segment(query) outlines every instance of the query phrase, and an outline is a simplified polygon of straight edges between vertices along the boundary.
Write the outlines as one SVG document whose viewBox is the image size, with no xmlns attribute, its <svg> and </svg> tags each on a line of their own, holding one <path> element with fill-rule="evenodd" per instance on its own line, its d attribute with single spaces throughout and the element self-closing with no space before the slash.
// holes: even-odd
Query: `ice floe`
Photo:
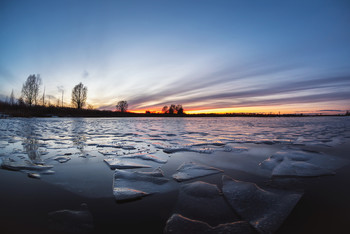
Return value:
<svg viewBox="0 0 350 234">
<path fill-rule="evenodd" d="M 166 183 L 168 183 L 169 179 L 165 178 L 162 171 L 158 168 L 152 172 L 145 172 L 118 170 L 117 168 L 115 171 L 113 183 L 113 192 L 114 196 L 117 201 L 130 200 L 137 199 L 145 196 L 151 194 L 163 191 L 166 191 L 170 189 L 170 186 Z"/>
<path fill-rule="evenodd" d="M 104 162 L 106 162 L 108 166 L 112 169 L 123 169 L 140 168 L 147 168 L 152 167 L 149 165 L 139 164 L 131 161 L 131 160 L 126 159 L 112 158 L 107 158 L 109 159 L 104 159 Z"/>
<path fill-rule="evenodd" d="M 206 154 L 210 154 L 213 153 L 213 150 L 206 148 L 202 148 L 198 149 L 189 147 L 174 147 L 172 148 L 164 148 L 163 151 L 165 153 L 170 154 L 178 152 L 194 152 Z"/>
<path fill-rule="evenodd" d="M 2 160 L 1 167 L 5 169 L 17 171 L 22 170 L 45 171 L 54 167 L 51 165 L 47 165 L 35 164 L 27 160 L 15 161 L 10 158 L 8 158 Z"/>
<path fill-rule="evenodd" d="M 72 159 L 70 158 L 72 157 L 66 156 L 58 156 L 53 159 L 59 162 L 62 163 L 63 163 L 67 162 Z"/>
<path fill-rule="evenodd" d="M 267 159 L 260 163 L 260 167 L 264 169 L 271 170 L 271 176 L 311 177 L 318 176 L 329 175 L 333 175 L 335 174 L 334 170 L 342 165 L 346 164 L 345 160 L 336 157 L 332 157 L 321 153 L 301 150 L 288 150 L 280 151 L 271 156 Z"/>
<path fill-rule="evenodd" d="M 247 221 L 261 233 L 274 233 L 288 216 L 302 196 L 302 193 L 282 190 L 274 190 L 268 191 L 263 189 L 252 183 L 235 180 L 227 176 L 223 176 L 223 186 L 222 191 L 227 200 L 232 207 L 242 219 Z"/>
<path fill-rule="evenodd" d="M 82 203 L 79 210 L 61 210 L 48 213 L 49 219 L 49 227 L 54 230 L 64 233 L 89 233 L 93 231 L 94 227 L 93 217 L 86 204 Z"/>
<path fill-rule="evenodd" d="M 251 234 L 255 233 L 255 232 L 248 222 L 243 221 L 239 221 L 230 223 L 221 224 L 217 226 L 213 227 L 206 223 L 198 220 L 193 220 L 183 216 L 179 214 L 173 214 L 167 221 L 164 233 L 169 234 L 181 234 L 185 233 L 198 234 L 207 234 L 232 233 L 247 234 Z"/>
<path fill-rule="evenodd" d="M 197 152 L 197 151 L 188 147 L 178 147 L 174 148 L 164 148 L 163 151 L 164 153 L 173 154 L 171 153 L 182 152 Z"/>
<path fill-rule="evenodd" d="M 272 172 L 272 176 L 289 176 L 308 177 L 321 176 L 330 175 L 334 175 L 335 173 L 334 171 L 324 168 L 318 166 L 307 162 L 301 161 L 294 161 L 287 158 L 286 158 L 274 168 Z"/>
<path fill-rule="evenodd" d="M 28 173 L 27 176 L 31 178 L 40 179 L 41 178 L 40 174 L 36 173 Z"/>
<path fill-rule="evenodd" d="M 130 158 L 146 160 L 155 162 L 160 163 L 166 163 L 167 161 L 168 160 L 164 160 L 154 155 L 142 153 L 136 153 L 138 154 L 133 154 L 117 157 L 120 158 Z"/>
<path fill-rule="evenodd" d="M 196 178 L 214 174 L 219 173 L 224 171 L 213 167 L 212 167 L 192 162 L 187 162 L 189 163 L 184 163 L 177 169 L 177 173 L 174 174 L 173 177 L 175 180 L 180 182 L 183 181 L 190 180 Z"/>
<path fill-rule="evenodd" d="M 189 183 L 181 186 L 175 210 L 175 213 L 179 213 L 191 219 L 199 220 L 204 221 L 212 225 L 217 225 L 226 222 L 238 221 L 238 217 L 233 213 L 231 208 L 228 205 L 219 189 L 216 185 L 200 181 Z"/>
</svg>

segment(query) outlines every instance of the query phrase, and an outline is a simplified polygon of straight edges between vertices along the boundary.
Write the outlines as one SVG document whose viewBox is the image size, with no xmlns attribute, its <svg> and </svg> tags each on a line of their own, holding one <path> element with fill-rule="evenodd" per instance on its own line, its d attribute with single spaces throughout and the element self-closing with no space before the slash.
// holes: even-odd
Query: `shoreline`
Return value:
<svg viewBox="0 0 350 234">
<path fill-rule="evenodd" d="M 9 103 L 0 102 L 0 119 L 4 118 L 19 117 L 31 118 L 32 117 L 45 117 L 49 118 L 64 117 L 70 117 L 97 118 L 120 117 L 137 117 L 174 118 L 182 118 L 187 117 L 191 118 L 196 117 L 205 117 L 209 118 L 216 117 L 288 117 L 329 117 L 350 116 L 347 114 L 301 114 L 281 114 L 267 113 L 269 114 L 261 113 L 226 113 L 222 114 L 218 113 L 192 114 L 185 114 L 187 113 L 179 114 L 157 113 L 143 113 L 123 112 L 111 111 L 107 110 L 87 109 L 77 109 L 69 107 L 41 106 L 30 106 L 14 104 L 15 105 L 7 104 Z"/>
</svg>

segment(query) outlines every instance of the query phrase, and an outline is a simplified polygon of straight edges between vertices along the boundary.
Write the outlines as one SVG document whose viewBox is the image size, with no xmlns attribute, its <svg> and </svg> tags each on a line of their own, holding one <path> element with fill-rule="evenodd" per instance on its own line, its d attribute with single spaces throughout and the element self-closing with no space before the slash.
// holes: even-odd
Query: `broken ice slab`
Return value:
<svg viewBox="0 0 350 234">
<path fill-rule="evenodd" d="M 104 162 L 108 164 L 108 165 L 112 170 L 117 169 L 124 169 L 141 168 L 149 168 L 152 166 L 141 164 L 135 163 L 131 161 L 126 159 L 112 158 L 107 158 L 109 159 L 104 159 Z"/>
<path fill-rule="evenodd" d="M 138 199 L 145 196 L 146 196 L 151 194 L 145 192 L 134 189 L 126 188 L 114 188 L 113 190 L 113 194 L 116 200 L 118 201 L 122 201 L 133 200 Z"/>
<path fill-rule="evenodd" d="M 54 230 L 59 232 L 66 233 L 88 233 L 92 232 L 94 228 L 93 217 L 86 204 L 82 203 L 79 210 L 61 210 L 48 213 L 49 219 L 49 227 Z"/>
<path fill-rule="evenodd" d="M 223 151 L 227 152 L 242 153 L 240 152 L 248 151 L 248 148 L 246 147 L 240 146 L 232 147 L 228 145 L 226 145 L 223 150 Z"/>
<path fill-rule="evenodd" d="M 171 153 L 182 152 L 197 152 L 197 151 L 188 147 L 180 147 L 176 148 L 164 148 L 163 151 L 164 153 L 173 154 Z"/>
<path fill-rule="evenodd" d="M 121 156 L 118 158 L 132 158 L 146 160 L 155 162 L 160 163 L 165 163 L 168 161 L 166 160 L 160 159 L 160 158 L 154 155 L 141 153 L 136 153 L 138 154 L 133 154 L 125 156 Z"/>
<path fill-rule="evenodd" d="M 103 156 L 113 155 L 117 155 L 118 151 L 116 150 L 111 150 L 102 149 L 98 150 L 99 153 L 105 155 Z"/>
<path fill-rule="evenodd" d="M 278 176 L 301 177 L 309 177 L 329 175 L 334 175 L 335 173 L 333 170 L 339 167 L 348 163 L 344 160 L 336 157 L 332 157 L 321 153 L 302 150 L 286 150 L 284 151 L 280 151 L 271 156 L 267 159 L 260 163 L 260 167 L 264 169 L 271 170 L 271 176 Z"/>
<path fill-rule="evenodd" d="M 175 180 L 179 182 L 188 180 L 196 178 L 214 174 L 223 172 L 224 171 L 213 167 L 212 167 L 192 162 L 187 162 L 189 163 L 184 163 L 177 169 L 177 173 L 176 173 L 172 176 Z"/>
<path fill-rule="evenodd" d="M 223 176 L 223 193 L 229 203 L 232 207 L 243 220 L 249 221 L 250 224 L 256 228 L 259 233 L 274 233 L 288 216 L 303 194 L 301 193 L 291 191 L 279 190 L 268 191 L 263 189 L 252 183 L 235 180 L 227 176 Z"/>
<path fill-rule="evenodd" d="M 284 176 L 288 177 L 288 176 L 309 177 L 322 176 L 331 175 L 335 175 L 335 172 L 331 170 L 317 166 L 313 164 L 307 162 L 299 161 L 293 161 L 289 159 L 286 158 L 274 168 L 272 172 L 272 176 L 278 177 L 279 176 Z"/>
<path fill-rule="evenodd" d="M 27 176 L 31 178 L 40 179 L 41 175 L 40 177 L 40 174 L 36 173 L 28 173 Z"/>
<path fill-rule="evenodd" d="M 198 220 L 193 220 L 183 216 L 179 214 L 173 214 L 167 221 L 165 228 L 164 233 L 169 234 L 181 234 L 185 233 L 198 234 L 207 234 L 228 233 L 251 234 L 255 233 L 255 232 L 248 222 L 242 221 L 233 222 L 229 223 L 221 224 L 217 226 L 213 227 L 206 223 Z"/>
<path fill-rule="evenodd" d="M 135 172 L 120 170 L 116 169 L 115 171 L 113 183 L 113 193 L 116 200 L 119 201 L 137 199 L 150 194 L 169 190 L 170 186 L 166 183 L 170 180 L 165 178 L 162 171 L 158 168 L 152 172 L 141 172 L 133 171 Z"/>
<path fill-rule="evenodd" d="M 163 151 L 165 153 L 170 154 L 178 152 L 194 152 L 206 154 L 210 154 L 213 153 L 213 150 L 206 148 L 196 149 L 188 147 L 176 147 L 172 148 L 164 148 Z"/>
<path fill-rule="evenodd" d="M 204 221 L 211 225 L 217 225 L 226 222 L 238 221 L 239 220 L 232 210 L 228 205 L 219 189 L 217 185 L 208 183 L 201 181 L 198 181 L 186 184 L 181 186 L 175 210 L 176 213 L 179 213 L 191 219 L 199 220 Z"/>
<path fill-rule="evenodd" d="M 54 167 L 51 165 L 38 165 L 26 160 L 16 161 L 14 161 L 10 159 L 3 159 L 2 162 L 1 167 L 5 169 L 17 171 L 22 170 L 44 171 L 45 171 L 50 169 Z"/>
<path fill-rule="evenodd" d="M 66 156 L 58 156 L 53 159 L 61 163 L 64 163 L 72 159 L 70 158 L 72 157 Z"/>
<path fill-rule="evenodd" d="M 215 142 L 209 142 L 205 143 L 198 143 L 191 145 L 194 146 L 223 146 L 227 145 L 225 143 Z"/>
</svg>

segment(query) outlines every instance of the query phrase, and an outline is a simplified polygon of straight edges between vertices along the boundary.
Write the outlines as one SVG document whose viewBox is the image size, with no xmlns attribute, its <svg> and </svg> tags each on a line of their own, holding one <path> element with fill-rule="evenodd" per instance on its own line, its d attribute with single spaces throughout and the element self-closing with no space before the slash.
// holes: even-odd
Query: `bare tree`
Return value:
<svg viewBox="0 0 350 234">
<path fill-rule="evenodd" d="M 80 109 L 85 105 L 87 97 L 87 88 L 88 87 L 84 86 L 81 82 L 73 88 L 72 92 L 72 96 L 71 101 L 74 107 L 75 107 L 78 109 Z"/>
<path fill-rule="evenodd" d="M 124 112 L 126 112 L 128 108 L 128 104 L 127 101 L 119 101 L 116 106 L 117 111 Z"/>
<path fill-rule="evenodd" d="M 14 105 L 15 103 L 15 98 L 13 90 L 12 91 L 10 97 L 10 101 L 9 99 L 10 105 Z"/>
<path fill-rule="evenodd" d="M 31 106 L 33 104 L 37 104 L 37 101 L 39 92 L 39 88 L 41 84 L 41 80 L 40 75 L 30 75 L 25 82 L 22 87 L 22 95 L 26 103 Z"/>
</svg>

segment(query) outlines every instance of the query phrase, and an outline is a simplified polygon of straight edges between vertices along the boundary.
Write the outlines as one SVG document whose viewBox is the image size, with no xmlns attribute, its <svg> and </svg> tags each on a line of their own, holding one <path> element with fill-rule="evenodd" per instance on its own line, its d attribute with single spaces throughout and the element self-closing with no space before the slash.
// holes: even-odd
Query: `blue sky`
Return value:
<svg viewBox="0 0 350 234">
<path fill-rule="evenodd" d="M 18 97 L 23 83 L 30 74 L 40 74 L 47 94 L 53 99 L 60 96 L 59 87 L 65 90 L 64 101 L 69 106 L 71 89 L 81 81 L 88 87 L 88 103 L 103 109 L 113 109 L 118 100 L 127 100 L 132 110 L 158 109 L 167 104 L 183 104 L 186 110 L 263 112 L 278 111 L 285 112 L 343 110 L 350 109 L 350 2 L 337 0 L 321 1 L 286 1 L 182 0 L 160 0 L 88 1 L 62 0 L 58 1 L 2 0 L 0 4 L 0 93 L 2 97 L 9 95 L 12 89 Z"/>
</svg>

